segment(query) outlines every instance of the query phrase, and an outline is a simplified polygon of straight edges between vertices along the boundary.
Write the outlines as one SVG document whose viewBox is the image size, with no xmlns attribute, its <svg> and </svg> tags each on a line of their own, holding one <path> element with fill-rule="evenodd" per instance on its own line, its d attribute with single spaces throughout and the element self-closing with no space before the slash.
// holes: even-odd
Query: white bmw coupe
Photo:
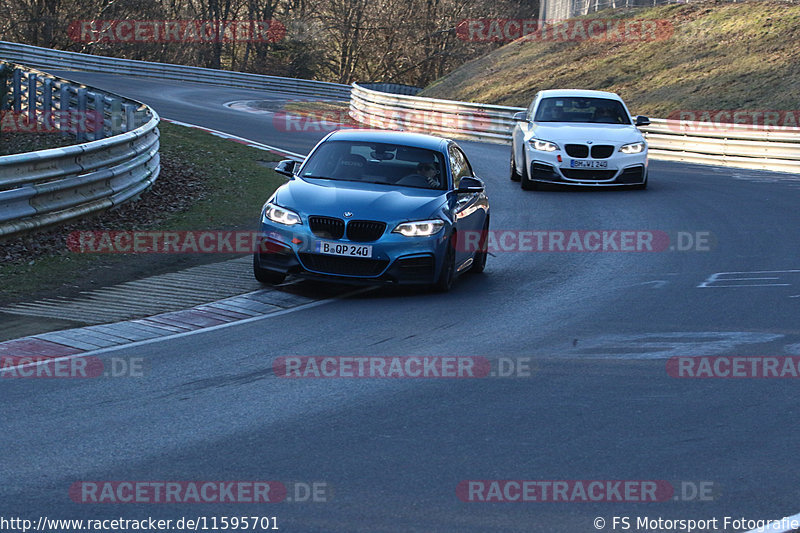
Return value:
<svg viewBox="0 0 800 533">
<path fill-rule="evenodd" d="M 510 176 L 513 181 L 520 181 L 523 189 L 534 190 L 542 183 L 583 186 L 625 186 L 641 189 L 646 188 L 648 173 L 648 146 L 638 127 L 650 124 L 648 117 L 638 116 L 633 120 L 621 97 L 611 92 L 582 90 L 544 90 L 537 93 L 527 110 L 514 115 L 515 125 L 513 132 L 510 166 Z"/>
</svg>

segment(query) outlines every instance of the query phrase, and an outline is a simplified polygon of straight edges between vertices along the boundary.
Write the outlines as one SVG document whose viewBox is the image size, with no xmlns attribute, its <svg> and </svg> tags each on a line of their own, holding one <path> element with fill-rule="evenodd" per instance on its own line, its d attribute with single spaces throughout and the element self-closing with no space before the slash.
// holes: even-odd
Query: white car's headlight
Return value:
<svg viewBox="0 0 800 533">
<path fill-rule="evenodd" d="M 434 235 L 442 229 L 445 224 L 443 220 L 439 219 L 434 219 L 430 220 L 426 220 L 402 223 L 397 226 L 393 231 L 393 233 L 399 233 L 407 237 L 426 237 Z"/>
<path fill-rule="evenodd" d="M 300 216 L 296 213 L 288 209 L 279 206 L 273 203 L 268 203 L 265 207 L 264 214 L 264 218 L 276 223 L 289 226 L 300 224 L 302 223 Z"/>
<path fill-rule="evenodd" d="M 549 141 L 537 139 L 531 139 L 529 142 L 535 150 L 550 152 L 558 150 L 559 148 L 557 144 Z"/>
<path fill-rule="evenodd" d="M 632 143 L 624 145 L 620 147 L 619 151 L 626 154 L 637 154 L 642 152 L 645 148 L 645 142 L 637 142 L 636 143 Z"/>
</svg>

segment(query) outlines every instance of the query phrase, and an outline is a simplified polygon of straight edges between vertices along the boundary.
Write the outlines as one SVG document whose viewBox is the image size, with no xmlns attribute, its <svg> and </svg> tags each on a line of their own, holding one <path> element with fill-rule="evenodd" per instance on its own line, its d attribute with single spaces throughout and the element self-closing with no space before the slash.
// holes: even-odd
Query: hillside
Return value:
<svg viewBox="0 0 800 533">
<path fill-rule="evenodd" d="M 636 10 L 609 10 L 593 16 L 634 20 L 657 19 L 671 27 L 668 38 L 656 40 L 592 40 L 565 42 L 522 38 L 468 63 L 427 87 L 420 96 L 526 107 L 537 90 L 555 88 L 580 88 L 615 91 L 625 99 L 633 113 L 662 118 L 680 110 L 735 109 L 762 110 L 800 110 L 800 3 L 795 1 L 755 0 L 733 3 L 712 1 L 672 5 Z"/>
</svg>

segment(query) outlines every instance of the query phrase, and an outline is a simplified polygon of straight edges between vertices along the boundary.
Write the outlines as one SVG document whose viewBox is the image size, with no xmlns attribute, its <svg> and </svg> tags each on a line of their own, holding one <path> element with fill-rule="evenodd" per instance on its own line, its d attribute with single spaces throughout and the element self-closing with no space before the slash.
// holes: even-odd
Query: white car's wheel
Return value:
<svg viewBox="0 0 800 533">
<path fill-rule="evenodd" d="M 648 174 L 650 173 L 646 173 L 645 176 L 644 182 L 640 184 L 633 185 L 633 189 L 639 190 L 643 190 L 647 189 L 648 179 Z"/>
<path fill-rule="evenodd" d="M 536 190 L 540 187 L 538 183 L 529 179 L 528 170 L 527 164 L 524 164 L 522 169 L 521 178 L 521 187 L 523 190 L 530 191 Z"/>
<path fill-rule="evenodd" d="M 511 181 L 517 182 L 521 180 L 521 175 L 516 171 L 514 157 L 513 145 L 512 147 L 510 158 L 510 177 Z"/>
</svg>

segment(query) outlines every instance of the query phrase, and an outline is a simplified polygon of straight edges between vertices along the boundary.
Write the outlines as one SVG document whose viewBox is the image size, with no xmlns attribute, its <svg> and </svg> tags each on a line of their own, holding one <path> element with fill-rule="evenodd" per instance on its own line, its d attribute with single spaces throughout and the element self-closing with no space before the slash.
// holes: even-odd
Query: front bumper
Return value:
<svg viewBox="0 0 800 533">
<path fill-rule="evenodd" d="M 433 237 L 407 237 L 397 234 L 386 233 L 377 241 L 358 243 L 372 246 L 372 258 L 343 257 L 316 253 L 314 243 L 319 240 L 332 241 L 318 238 L 304 225 L 288 229 L 264 223 L 261 228 L 260 245 L 256 255 L 256 264 L 262 269 L 332 282 L 362 284 L 425 285 L 434 283 L 438 278 L 447 244 L 446 227 Z M 334 242 L 350 242 L 344 238 Z"/>
<path fill-rule="evenodd" d="M 606 169 L 577 169 L 571 168 L 569 163 L 572 158 L 558 151 L 554 152 L 544 152 L 526 148 L 526 156 L 528 163 L 528 176 L 531 181 L 577 186 L 621 186 L 642 184 L 646 181 L 648 164 L 647 151 L 640 154 L 623 154 L 616 152 L 610 157 L 597 161 L 604 161 L 608 164 Z M 562 161 L 557 161 L 560 154 Z"/>
</svg>

